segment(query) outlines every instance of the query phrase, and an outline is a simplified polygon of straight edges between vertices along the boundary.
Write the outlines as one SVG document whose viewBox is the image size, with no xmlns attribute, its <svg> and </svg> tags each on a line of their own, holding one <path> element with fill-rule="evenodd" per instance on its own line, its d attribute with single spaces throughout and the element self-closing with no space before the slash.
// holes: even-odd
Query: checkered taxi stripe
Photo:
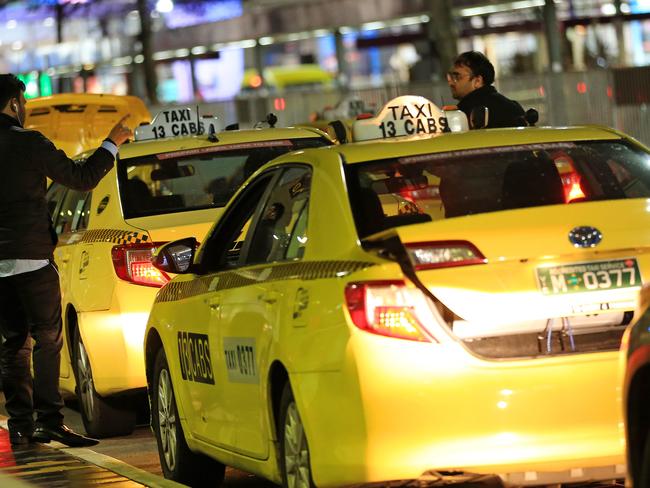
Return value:
<svg viewBox="0 0 650 488">
<path fill-rule="evenodd" d="M 280 263 L 247 269 L 217 273 L 203 276 L 191 281 L 172 281 L 161 289 L 156 297 L 155 302 L 165 302 L 176 301 L 211 292 L 242 287 L 253 284 L 265 282 L 273 282 L 297 279 L 302 280 L 312 280 L 342 277 L 375 265 L 377 263 L 358 261 L 309 261 L 307 262 L 298 262 Z"/>
<path fill-rule="evenodd" d="M 108 242 L 119 245 L 128 244 L 135 244 L 144 243 L 149 241 L 149 236 L 144 233 L 136 231 L 128 231 L 116 229 L 93 229 L 85 232 L 81 242 L 87 243 L 94 242 Z"/>
</svg>

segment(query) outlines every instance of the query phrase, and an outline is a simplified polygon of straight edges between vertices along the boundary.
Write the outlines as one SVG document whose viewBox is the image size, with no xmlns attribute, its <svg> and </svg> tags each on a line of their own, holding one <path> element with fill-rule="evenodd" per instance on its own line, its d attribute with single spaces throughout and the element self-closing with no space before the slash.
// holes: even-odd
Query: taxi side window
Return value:
<svg viewBox="0 0 650 488">
<path fill-rule="evenodd" d="M 57 215 L 57 211 L 60 204 L 64 196 L 67 189 L 66 187 L 57 183 L 52 182 L 49 187 L 46 194 L 46 198 L 48 209 L 50 215 L 53 219 Z"/>
<path fill-rule="evenodd" d="M 302 257 L 306 243 L 307 215 L 311 182 L 311 169 L 303 167 L 294 167 L 284 171 L 282 175 L 276 182 L 256 224 L 255 231 L 246 256 L 246 264 L 250 264 L 280 261 L 287 259 L 296 259 Z"/>
<path fill-rule="evenodd" d="M 58 212 L 58 215 L 55 222 L 55 230 L 58 235 L 64 234 L 70 232 L 76 231 L 82 218 L 82 213 L 86 199 L 89 197 L 89 193 L 75 190 L 68 190 Z"/>
<path fill-rule="evenodd" d="M 86 195 L 77 226 L 75 230 L 79 231 L 87 229 L 90 215 L 91 193 Z"/>
<path fill-rule="evenodd" d="M 208 238 L 198 268 L 199 273 L 208 273 L 235 267 L 240 264 L 242 253 L 250 234 L 250 229 L 254 227 L 253 223 L 257 219 L 262 207 L 267 199 L 269 185 L 277 175 L 277 171 L 272 170 L 264 173 L 255 178 L 230 206 Z"/>
</svg>

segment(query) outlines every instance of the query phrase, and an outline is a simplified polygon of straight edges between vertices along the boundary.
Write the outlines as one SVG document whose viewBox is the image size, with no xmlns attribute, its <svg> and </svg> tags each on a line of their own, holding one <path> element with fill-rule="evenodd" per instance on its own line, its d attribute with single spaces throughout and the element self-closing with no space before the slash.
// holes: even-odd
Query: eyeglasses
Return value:
<svg viewBox="0 0 650 488">
<path fill-rule="evenodd" d="M 455 71 L 451 71 L 446 74 L 447 78 L 447 79 L 452 81 L 457 82 L 465 78 L 466 74 Z M 467 74 L 467 75 L 470 80 L 475 77 L 475 76 L 471 74 Z"/>
</svg>

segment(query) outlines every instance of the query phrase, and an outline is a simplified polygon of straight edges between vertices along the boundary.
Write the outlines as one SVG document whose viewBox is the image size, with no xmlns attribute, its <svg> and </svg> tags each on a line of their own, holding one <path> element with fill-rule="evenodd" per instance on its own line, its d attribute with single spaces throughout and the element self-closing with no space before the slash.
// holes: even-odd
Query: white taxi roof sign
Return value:
<svg viewBox="0 0 650 488">
<path fill-rule="evenodd" d="M 402 136 L 429 136 L 451 131 L 446 112 L 441 109 L 428 99 L 420 96 L 404 95 L 389 101 L 382 109 L 376 117 L 358 120 L 352 124 L 352 140 L 359 141 L 381 139 L 385 139 Z M 458 130 L 459 124 L 452 124 L 453 129 Z M 460 124 L 466 131 L 466 125 Z M 454 120 L 459 116 L 454 113 Z"/>
<path fill-rule="evenodd" d="M 219 133 L 222 129 L 220 120 L 215 116 L 200 116 L 198 108 L 186 107 L 163 110 L 155 116 L 150 124 L 141 125 L 135 129 L 135 140 L 138 141 L 183 136 L 209 134 L 212 130 Z"/>
</svg>

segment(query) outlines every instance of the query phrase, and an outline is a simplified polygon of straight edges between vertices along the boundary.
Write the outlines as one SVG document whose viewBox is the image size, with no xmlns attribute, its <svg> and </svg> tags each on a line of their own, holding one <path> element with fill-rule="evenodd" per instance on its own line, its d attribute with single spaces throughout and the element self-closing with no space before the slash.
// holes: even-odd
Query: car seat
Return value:
<svg viewBox="0 0 650 488">
<path fill-rule="evenodd" d="M 143 211 L 151 208 L 152 199 L 152 195 L 146 183 L 137 177 L 135 177 L 128 180 L 126 187 L 127 200 L 130 206 L 133 211 Z"/>
<path fill-rule="evenodd" d="M 503 209 L 512 209 L 565 203 L 564 191 L 559 173 L 554 162 L 546 155 L 539 156 L 511 163 L 505 170 L 502 189 L 502 197 Z"/>
<path fill-rule="evenodd" d="M 358 194 L 357 205 L 355 212 L 357 226 L 360 237 L 364 237 L 380 231 L 384 229 L 385 214 L 379 197 L 373 189 L 361 187 Z"/>
</svg>

